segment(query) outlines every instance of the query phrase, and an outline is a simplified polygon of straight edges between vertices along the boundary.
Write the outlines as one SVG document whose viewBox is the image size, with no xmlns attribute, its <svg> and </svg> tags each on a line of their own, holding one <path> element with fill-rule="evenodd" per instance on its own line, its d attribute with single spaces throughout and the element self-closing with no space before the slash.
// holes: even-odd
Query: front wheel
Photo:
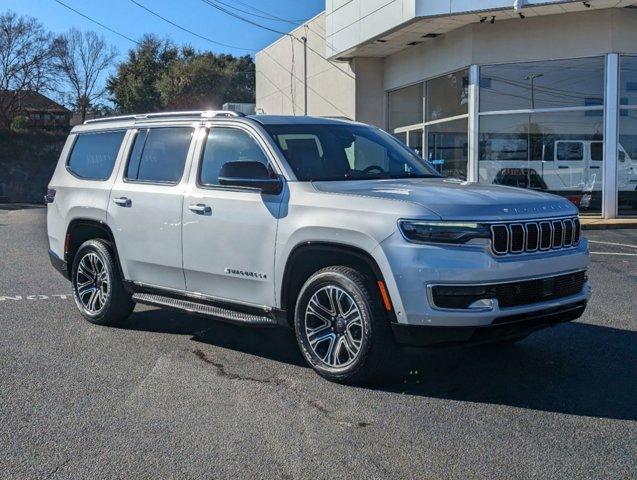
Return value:
<svg viewBox="0 0 637 480">
<path fill-rule="evenodd" d="M 109 244 L 102 240 L 95 239 L 87 241 L 81 245 L 74 258 L 72 272 L 73 291 L 75 302 L 82 315 L 90 322 L 99 325 L 113 325 L 127 318 L 133 310 L 134 306 L 131 296 L 125 289 Z"/>
<path fill-rule="evenodd" d="M 374 288 L 375 282 L 352 268 L 341 266 L 324 268 L 312 275 L 306 282 L 300 291 L 295 310 L 295 327 L 296 335 L 302 354 L 315 371 L 327 379 L 336 382 L 353 384 L 369 382 L 380 376 L 387 364 L 385 360 L 393 350 L 393 342 L 389 325 L 380 304 L 378 292 Z"/>
</svg>

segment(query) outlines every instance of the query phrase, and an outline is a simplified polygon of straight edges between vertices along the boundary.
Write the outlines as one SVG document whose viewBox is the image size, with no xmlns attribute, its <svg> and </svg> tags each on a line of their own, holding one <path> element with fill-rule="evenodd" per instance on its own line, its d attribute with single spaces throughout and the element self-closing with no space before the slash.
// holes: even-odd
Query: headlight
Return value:
<svg viewBox="0 0 637 480">
<path fill-rule="evenodd" d="M 434 243 L 457 244 L 463 244 L 475 238 L 484 238 L 488 239 L 491 237 L 489 229 L 486 225 L 476 223 L 454 222 L 437 222 L 410 220 L 399 220 L 399 227 L 404 237 L 409 241 L 419 243 Z"/>
</svg>

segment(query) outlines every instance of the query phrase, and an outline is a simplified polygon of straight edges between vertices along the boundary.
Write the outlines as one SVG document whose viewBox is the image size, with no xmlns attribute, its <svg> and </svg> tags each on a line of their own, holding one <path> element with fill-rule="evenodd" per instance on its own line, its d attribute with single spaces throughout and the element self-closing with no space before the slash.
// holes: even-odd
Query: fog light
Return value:
<svg viewBox="0 0 637 480">
<path fill-rule="evenodd" d="M 468 309 L 481 310 L 491 310 L 495 307 L 495 303 L 494 299 L 480 299 L 468 305 Z"/>
</svg>

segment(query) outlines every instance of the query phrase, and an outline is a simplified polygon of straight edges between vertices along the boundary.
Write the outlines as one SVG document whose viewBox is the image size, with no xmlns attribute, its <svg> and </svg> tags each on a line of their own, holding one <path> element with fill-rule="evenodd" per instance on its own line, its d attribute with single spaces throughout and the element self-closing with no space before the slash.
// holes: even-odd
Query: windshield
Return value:
<svg viewBox="0 0 637 480">
<path fill-rule="evenodd" d="M 407 147 L 390 135 L 376 128 L 358 125 L 323 124 L 319 125 L 291 125 L 266 125 L 265 128 L 278 144 L 299 181 L 316 181 L 378 179 L 428 178 L 441 176 L 434 169 Z"/>
</svg>

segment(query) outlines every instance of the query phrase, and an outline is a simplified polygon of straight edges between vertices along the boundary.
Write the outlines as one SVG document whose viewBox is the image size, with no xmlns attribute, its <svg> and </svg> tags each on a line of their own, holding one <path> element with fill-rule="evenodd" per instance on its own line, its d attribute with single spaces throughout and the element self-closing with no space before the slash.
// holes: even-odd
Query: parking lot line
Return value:
<svg viewBox="0 0 637 480">
<path fill-rule="evenodd" d="M 589 240 L 589 243 L 593 243 L 607 245 L 619 246 L 621 247 L 636 248 L 637 250 L 637 245 L 624 244 L 622 243 L 608 242 L 592 240 Z"/>
<path fill-rule="evenodd" d="M 590 252 L 591 254 L 604 255 L 626 256 L 637 256 L 637 254 L 629 253 L 609 252 Z"/>
</svg>

